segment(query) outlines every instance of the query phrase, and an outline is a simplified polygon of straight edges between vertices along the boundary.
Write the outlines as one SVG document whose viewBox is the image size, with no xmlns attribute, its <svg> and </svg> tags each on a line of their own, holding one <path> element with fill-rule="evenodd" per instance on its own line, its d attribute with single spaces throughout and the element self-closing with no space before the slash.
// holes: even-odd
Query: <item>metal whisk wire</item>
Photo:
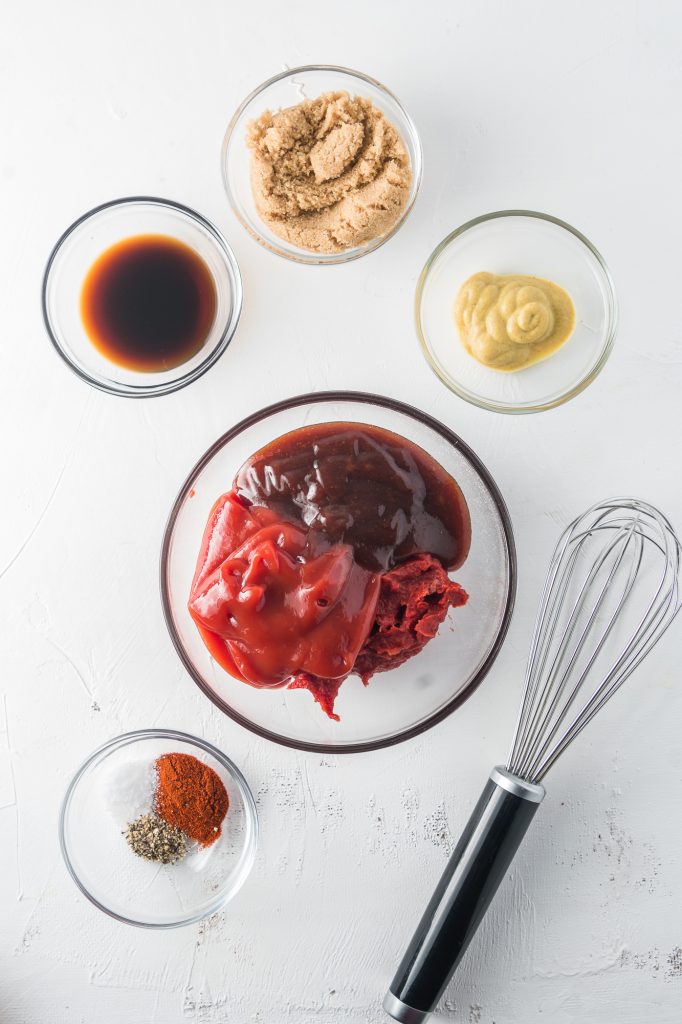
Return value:
<svg viewBox="0 0 682 1024">
<path fill-rule="evenodd" d="M 632 498 L 601 501 L 573 522 L 559 540 L 551 562 L 533 633 L 522 701 L 507 769 L 528 782 L 539 782 L 560 755 L 593 718 L 658 641 L 681 607 L 680 576 L 682 549 L 669 521 L 655 507 Z M 595 685 L 585 686 L 588 679 L 596 678 Z"/>
<path fill-rule="evenodd" d="M 464 954 L 546 793 L 540 780 L 657 643 L 680 609 L 682 549 L 668 520 L 652 506 L 630 497 L 600 502 L 574 521 L 561 536 L 551 562 L 533 633 L 523 696 L 507 767 L 494 767 L 405 953 L 384 1001 L 384 1007 L 398 1022 L 424 1023 Z"/>
</svg>

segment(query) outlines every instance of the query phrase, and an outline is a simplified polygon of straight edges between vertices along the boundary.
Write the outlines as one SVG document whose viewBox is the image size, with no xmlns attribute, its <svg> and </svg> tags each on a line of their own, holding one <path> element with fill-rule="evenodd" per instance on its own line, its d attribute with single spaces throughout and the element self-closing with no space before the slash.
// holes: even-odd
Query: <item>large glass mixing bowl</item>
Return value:
<svg viewBox="0 0 682 1024">
<path fill-rule="evenodd" d="M 482 462 L 460 438 L 437 420 L 407 405 L 383 397 L 353 392 L 329 392 L 299 396 L 258 411 L 229 430 L 210 447 L 187 477 L 172 508 L 163 541 L 161 559 L 161 587 L 164 612 L 173 643 L 189 674 L 215 705 L 241 725 L 267 738 L 295 748 L 323 752 L 346 752 L 378 749 L 419 734 L 457 709 L 485 677 L 499 650 L 509 624 L 515 593 L 515 553 L 510 517 L 495 483 Z M 472 543 L 468 558 L 454 576 L 471 596 L 466 606 L 451 611 L 438 634 L 423 651 L 397 669 L 375 675 L 366 688 L 355 675 L 343 683 L 335 706 L 341 722 L 330 721 L 306 690 L 256 689 L 231 677 L 211 658 L 186 607 L 207 515 L 216 499 L 231 487 L 234 474 L 251 454 L 282 434 L 302 426 L 338 421 L 372 424 L 399 433 L 431 454 L 457 481 L 468 503 L 472 524 Z"/>
</svg>

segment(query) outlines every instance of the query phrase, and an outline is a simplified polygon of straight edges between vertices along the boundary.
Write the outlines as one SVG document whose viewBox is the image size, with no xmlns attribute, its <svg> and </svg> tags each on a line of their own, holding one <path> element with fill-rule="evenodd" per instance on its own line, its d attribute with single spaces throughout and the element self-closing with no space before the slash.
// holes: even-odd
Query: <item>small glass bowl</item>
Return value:
<svg viewBox="0 0 682 1024">
<path fill-rule="evenodd" d="M 422 174 L 422 153 L 421 144 L 414 124 L 396 97 L 377 80 L 351 69 L 328 65 L 309 65 L 282 72 L 262 84 L 245 99 L 231 119 L 223 141 L 221 161 L 224 184 L 230 204 L 238 219 L 255 240 L 272 252 L 300 263 L 325 265 L 348 262 L 375 250 L 396 233 L 412 209 L 420 187 Z M 306 99 L 313 99 L 325 92 L 341 90 L 370 99 L 375 106 L 382 111 L 401 136 L 409 156 L 412 170 L 412 183 L 408 201 L 399 218 L 388 232 L 361 245 L 338 253 L 322 254 L 296 247 L 277 236 L 260 217 L 256 209 L 251 187 L 250 174 L 251 155 L 246 143 L 247 126 L 267 110 L 275 111 L 293 106 Z"/>
<path fill-rule="evenodd" d="M 306 751 L 340 753 L 378 749 L 418 735 L 450 714 L 470 696 L 491 668 L 506 634 L 514 601 L 516 578 L 515 550 L 510 520 L 503 500 L 488 471 L 468 446 L 442 423 L 407 405 L 380 396 L 340 391 L 297 396 L 264 409 L 243 420 L 218 439 L 192 469 L 172 508 L 163 541 L 160 566 L 163 609 L 171 638 L 187 671 L 206 695 L 230 718 L 261 736 Z M 207 516 L 217 498 L 231 487 L 233 477 L 246 459 L 273 439 L 304 425 L 342 421 L 373 424 L 404 436 L 431 454 L 457 481 L 468 504 L 472 523 L 471 552 L 454 577 L 470 594 L 469 603 L 452 611 L 436 636 L 419 654 L 394 670 L 376 674 L 366 688 L 357 676 L 351 676 L 342 684 L 335 706 L 341 721 L 330 721 L 307 690 L 259 689 L 234 679 L 211 658 L 186 607 Z"/>
<path fill-rule="evenodd" d="M 513 210 L 492 213 L 476 218 L 452 232 L 436 247 L 421 273 L 417 287 L 415 305 L 416 329 L 425 357 L 440 380 L 457 395 L 479 407 L 503 413 L 531 413 L 553 408 L 576 396 L 592 382 L 606 363 L 614 342 L 617 324 L 617 305 L 612 278 L 601 255 L 582 233 L 557 218 L 536 212 Z M 573 335 L 554 355 L 519 372 L 504 373 L 483 366 L 466 351 L 459 338 L 452 313 L 459 287 L 473 274 L 480 271 L 537 276 L 554 282 L 570 293 L 576 309 L 576 325 Z"/>
<path fill-rule="evenodd" d="M 59 824 L 60 843 L 66 866 L 79 889 L 95 906 L 120 922 L 147 928 L 167 929 L 194 923 L 217 912 L 238 892 L 253 867 L 257 843 L 258 825 L 255 801 L 241 772 L 222 752 L 203 740 L 175 730 L 151 729 L 128 733 L 111 740 L 90 755 L 69 784 L 62 805 Z M 230 802 L 221 835 L 210 848 L 192 850 L 181 862 L 165 866 L 142 859 L 132 852 L 121 832 L 125 829 L 127 811 L 108 799 L 117 771 L 132 762 L 151 766 L 156 758 L 169 751 L 191 754 L 216 771 L 226 788 Z M 132 818 L 144 812 L 131 806 Z"/>
<path fill-rule="evenodd" d="M 75 373 L 92 386 L 118 396 L 143 398 L 166 394 L 179 390 L 205 373 L 222 355 L 234 335 L 242 308 L 242 288 L 240 272 L 231 248 L 215 226 L 193 210 L 171 201 L 152 197 L 130 197 L 108 202 L 86 213 L 70 226 L 57 242 L 49 257 L 43 279 L 42 304 L 45 327 L 57 351 Z M 216 310 L 213 324 L 201 349 L 189 360 L 167 371 L 145 372 L 128 369 L 112 362 L 99 352 L 87 335 L 80 313 L 80 296 L 83 283 L 89 269 L 102 252 L 123 239 L 144 234 L 168 235 L 188 245 L 203 259 L 213 277 L 216 294 Z"/>
</svg>

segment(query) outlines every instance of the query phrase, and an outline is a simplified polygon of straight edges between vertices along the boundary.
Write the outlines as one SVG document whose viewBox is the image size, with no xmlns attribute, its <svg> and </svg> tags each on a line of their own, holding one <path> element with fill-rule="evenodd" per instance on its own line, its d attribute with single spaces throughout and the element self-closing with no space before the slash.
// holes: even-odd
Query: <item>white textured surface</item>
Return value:
<svg viewBox="0 0 682 1024">
<path fill-rule="evenodd" d="M 681 528 L 679 419 L 682 361 L 679 307 L 682 167 L 680 9 L 675 3 L 423 3 L 280 4 L 5 2 L 0 26 L 2 339 L 0 387 L 2 458 L 0 757 L 0 1019 L 5 1024 L 223 1024 L 379 1023 L 381 993 L 490 767 L 507 754 L 537 591 L 558 529 L 592 500 L 626 490 L 660 504 Z M 168 508 L 188 468 L 219 432 L 256 407 L 301 390 L 340 387 L 382 391 L 427 409 L 458 431 L 487 462 L 511 507 L 520 563 L 518 602 L 509 638 L 488 680 L 456 715 L 418 740 L 374 755 L 319 758 L 268 745 L 219 716 L 182 671 L 164 629 L 157 589 L 158 548 Z M 550 777 L 548 799 L 447 997 L 443 1019 L 472 1024 L 676 1023 L 682 1003 L 682 888 L 680 627 Z M 471 216 L 507 206 L 538 208 L 569 220 L 593 239 L 611 265 L 621 303 L 622 323 L 614 354 L 602 377 L 573 404 L 535 418 L 505 418 L 467 407 L 439 386 L 418 353 L 411 322 L 412 293 L 421 264 L 442 235 Z M 229 352 L 205 378 L 177 396 L 135 403 L 99 395 L 71 375 L 49 348 L 40 319 L 39 288 L 44 260 L 55 238 L 82 210 L 112 197 L 136 192 L 166 195 L 198 208 L 225 231 L 243 268 L 244 318 Z M 346 267 L 315 269 L 292 266 L 258 248 L 230 216 L 219 178 L 218 153 L 224 125 L 243 94 L 283 66 L 315 61 L 344 63 L 375 75 L 394 89 L 418 123 L 425 149 L 426 180 L 414 213 L 398 236 L 374 255 Z M 258 797 L 263 840 L 251 881 L 225 913 L 197 928 L 154 935 L 117 925 L 86 903 L 65 873 L 55 838 L 58 804 L 70 774 L 89 751 L 114 733 L 155 724 L 186 728 L 220 745 L 240 764 Z"/>
</svg>

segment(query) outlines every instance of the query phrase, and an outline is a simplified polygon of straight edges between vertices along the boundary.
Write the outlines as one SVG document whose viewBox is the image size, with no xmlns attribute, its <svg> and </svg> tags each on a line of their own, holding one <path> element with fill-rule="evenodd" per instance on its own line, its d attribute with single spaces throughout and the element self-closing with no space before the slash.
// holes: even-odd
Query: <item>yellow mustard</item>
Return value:
<svg viewBox="0 0 682 1024">
<path fill-rule="evenodd" d="M 454 305 L 454 319 L 463 345 L 471 355 L 484 365 L 503 372 L 517 371 L 545 359 L 555 353 L 570 337 L 575 327 L 575 309 L 570 295 L 555 283 L 538 277 L 518 275 L 499 275 L 480 271 L 470 277 L 460 288 Z"/>
</svg>

